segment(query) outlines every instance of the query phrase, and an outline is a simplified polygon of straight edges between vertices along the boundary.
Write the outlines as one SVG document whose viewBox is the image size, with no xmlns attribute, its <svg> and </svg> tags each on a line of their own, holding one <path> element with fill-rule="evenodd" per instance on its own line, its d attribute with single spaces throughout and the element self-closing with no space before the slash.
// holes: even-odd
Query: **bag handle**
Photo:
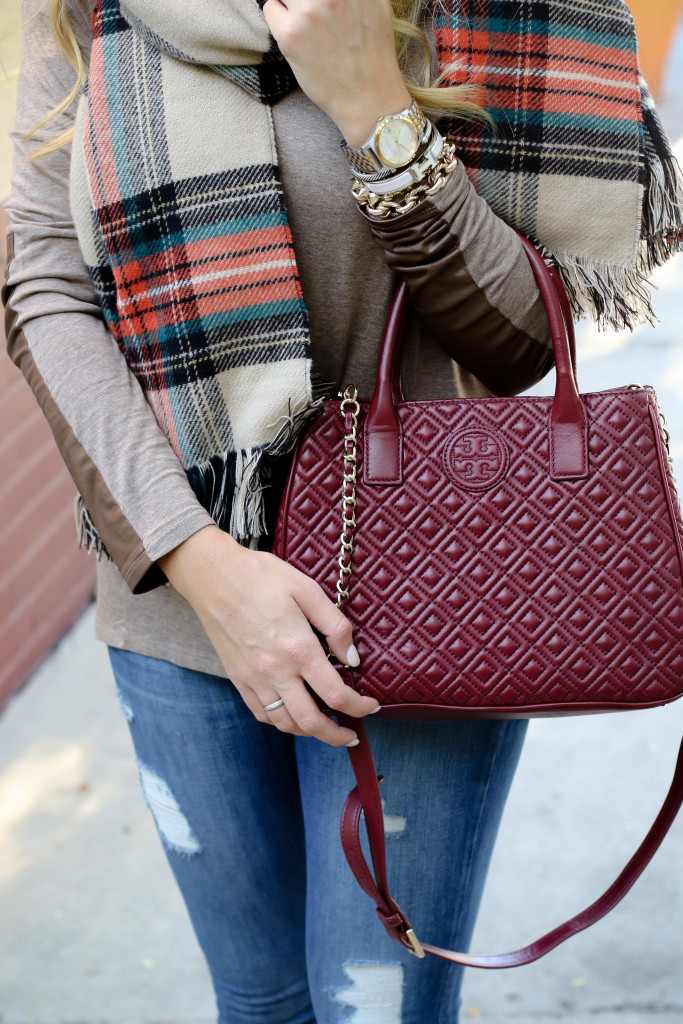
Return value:
<svg viewBox="0 0 683 1024">
<path fill-rule="evenodd" d="M 557 269 L 549 267 L 530 241 L 518 233 L 534 274 L 549 321 L 555 358 L 556 385 L 549 423 L 550 476 L 556 480 L 585 478 L 589 471 L 587 417 L 577 389 L 574 332 L 570 305 Z M 397 290 L 390 311 L 382 343 L 374 392 L 364 431 L 364 482 L 374 485 L 396 485 L 402 483 L 402 435 L 397 406 L 402 399 L 400 377 L 405 330 L 409 305 L 407 285 L 403 281 Z"/>
<path fill-rule="evenodd" d="M 669 830 L 683 802 L 683 741 L 680 748 L 671 786 L 653 825 L 638 849 L 613 884 L 590 906 L 529 945 L 509 953 L 483 956 L 454 952 L 418 941 L 406 917 L 390 893 L 387 880 L 385 835 L 379 785 L 383 776 L 377 776 L 369 741 L 362 721 L 337 712 L 338 723 L 355 731 L 360 739 L 359 746 L 347 748 L 357 783 L 344 805 L 340 826 L 341 840 L 348 863 L 362 889 L 375 901 L 379 918 L 391 937 L 419 957 L 429 954 L 440 959 L 465 966 L 494 969 L 520 966 L 537 960 L 569 938 L 600 920 L 626 895 L 652 858 Z M 359 834 L 361 811 L 364 815 L 374 873 L 365 860 Z"/>
</svg>

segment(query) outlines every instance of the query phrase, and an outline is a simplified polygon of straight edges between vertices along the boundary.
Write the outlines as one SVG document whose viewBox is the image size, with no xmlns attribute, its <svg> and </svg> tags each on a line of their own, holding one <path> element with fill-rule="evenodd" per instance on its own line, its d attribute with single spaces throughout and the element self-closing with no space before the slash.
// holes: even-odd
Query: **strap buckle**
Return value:
<svg viewBox="0 0 683 1024">
<path fill-rule="evenodd" d="M 412 954 L 421 959 L 426 957 L 425 952 L 412 928 L 408 928 L 405 933 L 405 936 L 409 943 L 409 950 Z"/>
</svg>

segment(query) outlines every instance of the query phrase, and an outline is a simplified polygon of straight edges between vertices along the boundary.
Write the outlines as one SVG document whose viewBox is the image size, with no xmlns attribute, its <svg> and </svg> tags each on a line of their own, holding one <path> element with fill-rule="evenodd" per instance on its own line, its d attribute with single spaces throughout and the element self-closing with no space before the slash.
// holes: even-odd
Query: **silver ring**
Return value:
<svg viewBox="0 0 683 1024">
<path fill-rule="evenodd" d="M 284 705 L 284 699 L 278 699 L 278 700 L 266 706 L 262 709 L 267 712 L 274 710 Z"/>
</svg>

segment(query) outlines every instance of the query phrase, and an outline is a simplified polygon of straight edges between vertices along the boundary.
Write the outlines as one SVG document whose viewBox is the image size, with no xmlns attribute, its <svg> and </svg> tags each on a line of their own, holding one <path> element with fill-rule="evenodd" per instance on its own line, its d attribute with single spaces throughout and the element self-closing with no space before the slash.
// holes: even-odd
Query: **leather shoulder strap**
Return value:
<svg viewBox="0 0 683 1024">
<path fill-rule="evenodd" d="M 386 868 L 385 840 L 382 809 L 378 783 L 383 779 L 377 776 L 369 741 L 362 721 L 337 713 L 338 722 L 357 732 L 361 744 L 348 750 L 357 784 L 345 803 L 341 818 L 341 840 L 349 864 L 359 884 L 376 903 L 378 915 L 390 936 L 419 957 L 428 954 L 447 961 L 467 966 L 485 968 L 507 968 L 530 963 L 540 958 L 570 937 L 587 928 L 602 918 L 626 895 L 652 858 L 669 830 L 683 801 L 683 740 L 681 745 L 671 787 L 652 827 L 634 855 L 612 885 L 589 907 L 529 945 L 509 953 L 483 956 L 454 952 L 420 942 L 416 938 L 407 919 L 389 892 Z M 359 834 L 361 811 L 364 815 L 373 869 L 367 864 L 361 846 Z"/>
</svg>

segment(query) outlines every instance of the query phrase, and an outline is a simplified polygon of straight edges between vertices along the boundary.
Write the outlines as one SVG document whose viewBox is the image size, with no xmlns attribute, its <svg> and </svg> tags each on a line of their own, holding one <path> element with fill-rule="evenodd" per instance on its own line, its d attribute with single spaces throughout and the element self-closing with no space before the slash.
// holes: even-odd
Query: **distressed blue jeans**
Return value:
<svg viewBox="0 0 683 1024">
<path fill-rule="evenodd" d="M 309 738 L 293 738 L 255 720 L 232 685 L 224 679 L 110 647 L 111 662 L 135 748 L 143 790 L 213 978 L 221 1024 L 457 1024 L 463 971 L 430 958 L 418 961 L 387 936 L 368 897 L 358 888 L 344 859 L 338 834 L 340 807 L 354 783 L 346 751 Z M 465 949 L 469 943 L 498 826 L 525 735 L 526 721 L 449 722 L 385 721 L 369 718 L 366 722 L 379 772 L 384 774 L 383 792 L 390 885 L 419 937 L 446 948 Z"/>
</svg>

